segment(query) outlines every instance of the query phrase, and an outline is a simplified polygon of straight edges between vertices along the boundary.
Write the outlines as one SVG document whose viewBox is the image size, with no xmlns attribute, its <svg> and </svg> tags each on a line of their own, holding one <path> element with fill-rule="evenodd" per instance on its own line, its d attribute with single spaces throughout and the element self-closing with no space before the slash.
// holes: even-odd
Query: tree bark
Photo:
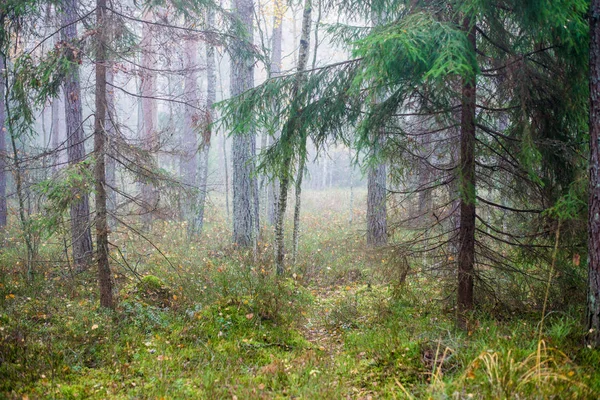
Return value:
<svg viewBox="0 0 600 400">
<path fill-rule="evenodd" d="M 250 176 L 253 170 L 252 143 L 255 139 L 254 132 L 234 135 L 232 145 L 233 179 L 233 242 L 242 247 L 250 247 L 253 243 L 253 217 L 254 212 L 252 194 L 253 181 Z M 235 14 L 241 21 L 248 35 L 246 43 L 240 40 L 235 45 L 235 55 L 231 61 L 231 95 L 236 96 L 253 87 L 254 82 L 253 63 L 248 57 L 244 47 L 252 43 L 253 27 L 253 0 L 233 0 L 233 6 Z"/>
<path fill-rule="evenodd" d="M 592 0 L 590 8 L 590 51 L 589 56 L 590 78 L 589 86 L 590 90 L 590 109 L 589 116 L 590 138 L 590 155 L 588 219 L 588 241 L 589 267 L 588 278 L 589 288 L 587 310 L 587 323 L 589 331 L 588 344 L 594 347 L 600 347 L 600 0 Z"/>
<path fill-rule="evenodd" d="M 269 73 L 271 77 L 276 77 L 281 74 L 282 52 L 282 35 L 283 2 L 280 0 L 275 0 L 275 12 L 273 16 L 272 52 Z M 274 178 L 270 184 L 267 200 L 267 218 L 270 225 L 275 226 L 278 213 L 278 207 L 279 197 L 278 199 L 279 182 L 277 178 Z M 272 139 L 269 140 L 269 145 L 272 145 Z"/>
<path fill-rule="evenodd" d="M 94 172 L 95 180 L 96 224 L 97 255 L 98 277 L 100 296 L 100 303 L 102 307 L 113 308 L 112 281 L 109 260 L 107 212 L 106 178 L 105 173 L 106 139 L 105 127 L 106 123 L 107 90 L 106 79 L 106 28 L 105 24 L 106 8 L 106 0 L 97 0 L 96 16 L 97 20 L 97 47 L 95 71 L 96 77 L 95 102 L 94 149 L 96 160 Z"/>
<path fill-rule="evenodd" d="M 54 174 L 63 167 L 68 161 L 65 156 L 64 146 L 66 138 L 65 137 L 65 118 L 64 113 L 65 109 L 64 98 L 64 93 L 62 89 L 58 92 L 56 97 L 52 99 L 51 112 L 52 116 L 51 129 L 51 135 L 52 137 L 51 142 L 52 148 L 55 153 L 53 159 L 54 159 L 52 169 Z"/>
<path fill-rule="evenodd" d="M 475 232 L 476 210 L 475 197 L 476 193 L 475 168 L 475 139 L 476 83 L 474 74 L 470 77 L 463 78 L 462 89 L 460 146 L 459 186 L 460 204 L 459 252 L 458 259 L 458 326 L 466 330 L 467 318 L 466 313 L 473 309 L 473 289 L 475 254 Z M 475 26 L 468 17 L 463 22 L 463 27 L 467 33 L 469 42 L 474 53 L 476 46 Z"/>
<path fill-rule="evenodd" d="M 82 106 L 79 67 L 79 60 L 80 56 L 73 51 L 69 58 L 72 65 L 65 79 L 64 89 L 65 97 L 65 110 L 67 141 L 67 151 L 69 165 L 74 166 L 85 159 L 85 150 L 82 114 Z M 72 244 L 73 257 L 77 270 L 81 271 L 91 264 L 92 254 L 92 244 L 91 231 L 89 223 L 89 196 L 77 189 L 73 189 L 73 200 L 70 207 Z M 64 27 L 62 31 L 63 38 L 66 42 L 74 44 L 77 39 L 77 31 L 78 7 L 77 0 L 63 0 L 63 8 L 62 23 Z"/>
<path fill-rule="evenodd" d="M 295 127 L 294 118 L 296 118 L 299 111 L 300 105 L 296 97 L 301 84 L 303 76 L 308 60 L 310 41 L 311 20 L 312 4 L 311 0 L 305 0 L 302 27 L 298 57 L 297 73 L 292 92 L 293 100 L 294 104 L 288 120 L 286 124 L 285 140 L 291 143 L 297 135 L 303 135 L 300 139 L 299 146 L 300 167 L 303 168 L 306 155 L 306 133 L 294 131 Z M 282 275 L 285 270 L 284 222 L 285 212 L 287 204 L 287 193 L 290 180 L 292 157 L 289 153 L 291 149 L 285 150 L 288 155 L 284 163 L 284 174 L 280 178 L 279 204 L 276 225 L 276 271 L 278 275 Z M 299 197 L 301 192 L 298 185 L 296 188 L 297 199 L 297 208 L 296 212 L 299 219 L 300 206 Z M 299 225 L 296 225 L 294 229 L 294 243 L 297 242 Z M 301 170 L 299 170 L 299 186 L 301 183 Z"/>
<path fill-rule="evenodd" d="M 306 160 L 303 156 L 302 158 L 300 158 L 295 189 L 295 204 L 294 211 L 293 240 L 292 262 L 296 265 L 299 243 L 300 224 L 301 202 L 301 197 L 302 185 Z M 304 141 L 304 146 L 306 146 L 306 141 Z"/>
<path fill-rule="evenodd" d="M 7 154 L 5 121 L 6 117 L 5 110 L 5 94 L 4 59 L 0 55 L 0 230 L 4 229 L 7 223 L 7 200 L 6 195 L 7 173 L 7 167 L 6 158 Z"/>
<path fill-rule="evenodd" d="M 386 185 L 386 167 L 384 163 L 380 163 L 369 169 L 368 174 L 367 220 L 367 245 L 371 247 L 376 247 L 386 245 L 388 240 L 387 229 L 387 215 L 386 196 L 387 192 Z M 381 143 L 380 139 L 377 143 Z"/>
<path fill-rule="evenodd" d="M 105 159 L 106 165 L 106 182 L 108 223 L 111 230 L 116 229 L 116 218 L 112 217 L 116 214 L 117 208 L 117 194 L 115 190 L 117 184 L 116 179 L 116 153 L 114 150 L 116 134 L 117 113 L 115 106 L 115 94 L 113 86 L 114 82 L 114 71 L 111 63 L 107 60 L 106 67 L 106 112 L 108 116 L 108 120 L 105 126 L 106 136 L 106 155 Z"/>
</svg>

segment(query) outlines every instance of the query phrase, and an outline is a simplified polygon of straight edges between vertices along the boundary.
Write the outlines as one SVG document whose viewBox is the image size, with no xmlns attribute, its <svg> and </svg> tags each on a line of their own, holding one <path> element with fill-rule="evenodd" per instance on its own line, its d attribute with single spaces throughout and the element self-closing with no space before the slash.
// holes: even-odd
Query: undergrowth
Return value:
<svg viewBox="0 0 600 400">
<path fill-rule="evenodd" d="M 307 194 L 298 262 L 280 279 L 275 278 L 270 233 L 266 231 L 256 253 L 231 246 L 225 216 L 208 212 L 203 236 L 189 241 L 184 223 L 156 222 L 149 241 L 123 229 L 112 234 L 112 265 L 117 286 L 118 307 L 112 313 L 99 308 L 94 270 L 74 275 L 64 263 L 38 263 L 33 283 L 25 281 L 22 248 L 13 234 L 0 254 L 0 398 L 128 399 L 250 398 L 454 398 L 459 399 L 598 398 L 600 393 L 600 352 L 584 347 L 578 307 L 548 313 L 541 338 L 538 334 L 539 312 L 498 314 L 487 311 L 472 314 L 468 332 L 456 330 L 454 310 L 439 282 L 389 252 L 365 252 L 361 233 L 364 204 L 357 203 L 352 225 L 348 224 L 347 195 L 340 191 L 331 193 L 327 216 L 315 211 L 324 204 L 319 192 Z M 58 239 L 41 245 L 43 259 L 60 260 L 64 250 Z"/>
</svg>

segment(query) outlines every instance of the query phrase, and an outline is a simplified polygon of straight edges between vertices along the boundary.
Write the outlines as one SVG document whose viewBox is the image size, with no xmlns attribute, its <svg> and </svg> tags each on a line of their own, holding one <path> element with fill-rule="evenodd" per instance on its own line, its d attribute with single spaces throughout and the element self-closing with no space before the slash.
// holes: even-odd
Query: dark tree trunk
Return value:
<svg viewBox="0 0 600 400">
<path fill-rule="evenodd" d="M 594 347 L 600 347 L 600 0 L 592 0 L 590 11 L 590 52 L 589 56 L 590 78 L 590 110 L 589 115 L 590 137 L 589 206 L 588 223 L 589 283 L 588 304 L 587 303 L 588 312 L 587 319 L 589 332 L 588 344 Z"/>
<path fill-rule="evenodd" d="M 7 202 L 6 195 L 7 173 L 7 166 L 6 158 L 7 154 L 6 141 L 5 116 L 5 79 L 3 75 L 4 67 L 4 61 L 3 57 L 0 57 L 0 230 L 4 229 L 7 223 Z"/>
<path fill-rule="evenodd" d="M 458 323 L 461 328 L 466 329 L 466 313 L 473 308 L 473 288 L 475 253 L 475 227 L 476 215 L 475 192 L 475 122 L 476 100 L 476 86 L 475 75 L 463 79 L 462 90 L 459 175 L 460 211 L 458 270 Z M 463 23 L 464 28 L 468 33 L 468 40 L 474 53 L 476 44 L 475 28 L 470 19 L 465 19 Z"/>
<path fill-rule="evenodd" d="M 79 71 L 79 54 L 72 53 L 70 57 L 71 67 L 65 79 L 64 89 L 65 97 L 65 109 L 67 140 L 67 150 L 69 165 L 74 166 L 85 159 L 85 150 L 82 114 L 82 106 Z M 73 258 L 77 269 L 82 271 L 91 263 L 92 253 L 92 244 L 91 231 L 89 223 L 89 200 L 88 195 L 75 188 L 70 209 Z M 64 41 L 74 44 L 77 39 L 77 26 L 75 22 L 78 18 L 78 5 L 77 0 L 64 0 L 62 22 L 65 27 L 62 31 Z"/>
<path fill-rule="evenodd" d="M 239 246 L 248 247 L 253 244 L 253 217 L 254 211 L 252 193 L 253 195 L 253 182 L 251 175 L 253 168 L 252 149 L 255 138 L 253 133 L 234 135 L 232 145 L 233 179 L 233 242 Z M 236 96 L 253 87 L 254 82 L 253 65 L 252 60 L 248 59 L 243 47 L 252 43 L 253 27 L 253 13 L 254 9 L 253 0 L 233 0 L 233 7 L 236 15 L 241 21 L 247 33 L 248 42 L 244 43 L 240 41 L 236 44 L 235 52 L 231 62 L 231 95 Z"/>
<path fill-rule="evenodd" d="M 105 127 L 107 123 L 106 118 L 107 93 L 106 76 L 106 28 L 105 24 L 106 6 L 106 0 L 97 0 L 96 14 L 98 27 L 97 38 L 96 68 L 95 113 L 94 140 L 94 150 L 96 161 L 94 174 L 95 176 L 96 228 L 98 277 L 100 296 L 101 307 L 114 308 L 112 289 L 112 282 L 109 261 L 107 212 L 106 178 L 105 173 L 106 139 Z"/>
</svg>

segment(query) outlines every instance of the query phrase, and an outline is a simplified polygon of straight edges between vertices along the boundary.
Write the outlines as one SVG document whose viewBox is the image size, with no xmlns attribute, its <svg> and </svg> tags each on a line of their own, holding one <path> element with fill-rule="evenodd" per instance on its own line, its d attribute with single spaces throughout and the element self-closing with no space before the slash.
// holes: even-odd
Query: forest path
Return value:
<svg viewBox="0 0 600 400">
<path fill-rule="evenodd" d="M 340 297 L 343 293 L 344 289 L 340 286 L 329 286 L 325 287 L 317 287 L 310 290 L 314 298 L 314 302 L 307 314 L 307 318 L 300 330 L 304 338 L 320 350 L 328 353 L 333 358 L 342 352 L 344 347 L 343 334 L 329 323 L 328 319 L 332 309 L 334 300 Z"/>
</svg>

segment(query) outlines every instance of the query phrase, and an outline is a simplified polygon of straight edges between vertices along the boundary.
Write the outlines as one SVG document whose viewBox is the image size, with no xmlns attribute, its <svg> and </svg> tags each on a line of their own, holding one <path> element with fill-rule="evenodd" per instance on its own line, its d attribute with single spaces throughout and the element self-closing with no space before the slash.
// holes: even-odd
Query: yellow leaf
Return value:
<svg viewBox="0 0 600 400">
<path fill-rule="evenodd" d="M 91 329 L 93 330 L 98 329 L 99 325 L 97 324 L 93 324 L 95 325 L 92 325 Z"/>
</svg>

